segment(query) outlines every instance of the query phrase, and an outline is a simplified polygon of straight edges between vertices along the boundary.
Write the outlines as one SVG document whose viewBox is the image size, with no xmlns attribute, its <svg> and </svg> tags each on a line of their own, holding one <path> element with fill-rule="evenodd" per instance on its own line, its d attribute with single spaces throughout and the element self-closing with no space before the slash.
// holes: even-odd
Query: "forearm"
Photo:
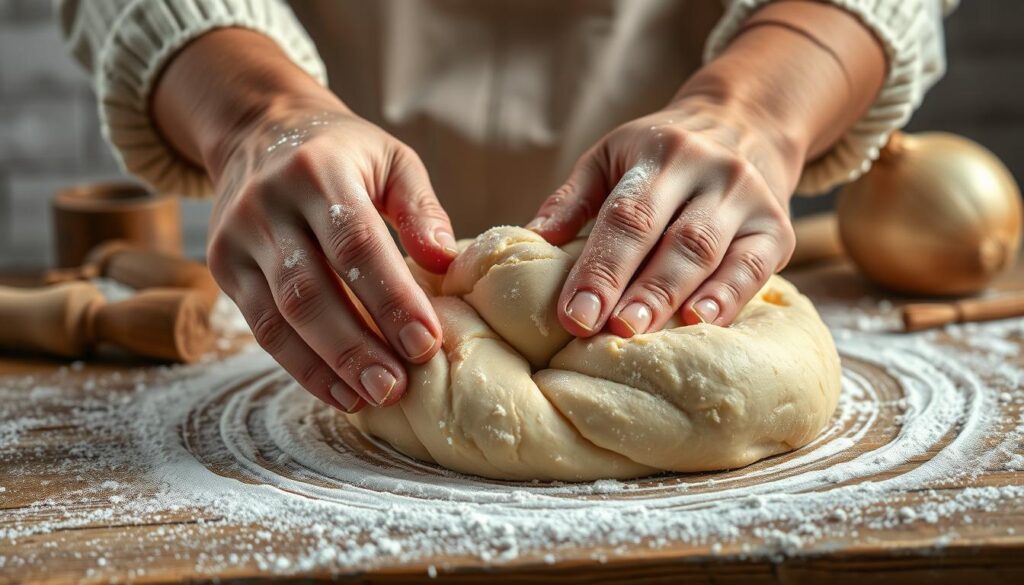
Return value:
<svg viewBox="0 0 1024 585">
<path fill-rule="evenodd" d="M 296 65 L 273 40 L 259 33 L 239 28 L 216 29 L 201 36 L 179 51 L 163 72 L 152 95 L 152 114 L 154 123 L 169 144 L 182 155 L 211 174 L 219 171 L 233 146 L 231 138 L 248 124 L 283 100 L 309 100 L 337 110 L 346 108 L 334 95 Z"/>
<path fill-rule="evenodd" d="M 881 45 L 858 19 L 840 8 L 828 4 L 797 0 L 782 0 L 768 5 L 751 15 L 743 29 L 720 56 L 706 65 L 683 86 L 676 99 L 707 97 L 737 106 L 763 121 L 765 131 L 773 134 L 770 138 L 787 154 L 810 161 L 827 151 L 868 109 L 882 85 L 886 69 L 885 55 Z"/>
</svg>

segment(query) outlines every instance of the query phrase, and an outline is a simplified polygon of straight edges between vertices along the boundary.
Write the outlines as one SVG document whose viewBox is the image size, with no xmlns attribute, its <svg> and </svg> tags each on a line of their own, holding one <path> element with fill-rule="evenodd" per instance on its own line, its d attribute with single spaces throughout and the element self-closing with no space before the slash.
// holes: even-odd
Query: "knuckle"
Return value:
<svg viewBox="0 0 1024 585">
<path fill-rule="evenodd" d="M 323 161 L 318 149 L 313 148 L 308 145 L 304 145 L 297 148 L 292 154 L 288 162 L 288 168 L 289 174 L 297 174 L 305 176 L 316 174 L 318 169 L 322 166 Z"/>
<path fill-rule="evenodd" d="M 321 315 L 325 307 L 322 293 L 305 271 L 297 267 L 281 271 L 276 285 L 278 293 L 278 306 L 282 315 L 290 322 L 300 327 L 313 322 Z"/>
<path fill-rule="evenodd" d="M 551 210 L 557 209 L 566 205 L 571 199 L 571 194 L 576 190 L 573 182 L 571 179 L 560 186 L 550 195 L 547 198 L 542 206 L 542 209 Z"/>
<path fill-rule="evenodd" d="M 778 246 L 780 247 L 783 253 L 782 256 L 787 259 L 792 255 L 796 245 L 796 239 L 795 232 L 790 222 L 787 217 L 780 225 L 778 231 L 774 236 Z"/>
<path fill-rule="evenodd" d="M 322 388 L 328 378 L 325 374 L 325 365 L 315 360 L 309 360 L 301 366 L 298 372 L 296 379 L 300 385 L 309 390 L 316 390 Z"/>
<path fill-rule="evenodd" d="M 740 306 L 743 295 L 742 286 L 732 279 L 725 279 L 719 282 L 718 287 L 719 292 L 718 296 L 724 301 L 733 306 Z"/>
<path fill-rule="evenodd" d="M 288 325 L 279 313 L 269 308 L 252 313 L 249 318 L 249 325 L 255 339 L 260 347 L 272 355 L 276 354 L 282 349 L 290 334 Z"/>
<path fill-rule="evenodd" d="M 650 201 L 641 197 L 621 196 L 610 199 L 606 209 L 604 221 L 617 231 L 637 241 L 643 240 L 646 236 L 657 228 L 657 213 Z"/>
<path fill-rule="evenodd" d="M 241 222 L 249 221 L 249 218 L 261 216 L 265 213 L 265 207 L 266 190 L 263 185 L 258 182 L 250 182 L 240 187 L 224 208 L 220 225 L 222 229 L 228 226 L 237 225 Z"/>
<path fill-rule="evenodd" d="M 664 153 L 677 153 L 687 149 L 691 146 L 692 142 L 690 133 L 684 130 L 676 128 L 660 129 L 656 138 L 658 144 Z"/>
<path fill-rule="evenodd" d="M 410 314 L 405 307 L 409 305 L 409 300 L 408 296 L 404 291 L 391 286 L 382 286 L 376 292 L 372 300 L 374 316 L 379 320 L 388 319 L 398 322 L 404 321 Z"/>
<path fill-rule="evenodd" d="M 590 287 L 600 290 L 620 290 L 624 284 L 624 278 L 615 270 L 614 263 L 602 258 L 593 258 L 588 261 L 581 261 L 577 264 L 579 271 L 572 280 L 578 283 L 585 283 Z"/>
<path fill-rule="evenodd" d="M 679 298 L 679 287 L 664 277 L 652 276 L 636 283 L 646 296 L 654 302 L 651 303 L 652 308 L 659 306 L 667 307 L 671 310 L 680 305 L 681 301 Z"/>
<path fill-rule="evenodd" d="M 765 282 L 771 274 L 771 270 L 765 260 L 763 254 L 748 250 L 738 254 L 735 261 L 737 268 L 751 284 L 760 284 Z"/>
<path fill-rule="evenodd" d="M 753 163 L 744 158 L 735 157 L 731 157 L 724 162 L 724 167 L 727 189 L 731 189 L 749 186 L 756 183 L 760 178 L 760 173 Z"/>
<path fill-rule="evenodd" d="M 230 256 L 231 245 L 222 231 L 211 235 L 207 247 L 207 262 L 208 268 L 217 282 L 222 285 L 229 280 L 232 272 L 229 260 Z"/>
<path fill-rule="evenodd" d="M 332 369 L 341 375 L 347 374 L 351 380 L 353 376 L 358 376 L 361 370 L 364 361 L 365 349 L 362 344 L 350 344 L 340 349 L 331 361 Z"/>
<path fill-rule="evenodd" d="M 446 223 L 450 221 L 448 216 L 444 209 L 432 192 L 425 189 L 419 191 L 412 195 L 404 208 L 395 219 L 396 223 L 400 228 L 417 225 L 432 225 L 438 223 Z"/>
<path fill-rule="evenodd" d="M 336 230 L 329 235 L 327 243 L 331 256 L 347 264 L 353 264 L 357 266 L 362 266 L 381 256 L 384 251 L 384 245 L 374 228 L 365 221 L 354 221 L 342 229 Z"/>
<path fill-rule="evenodd" d="M 666 236 L 674 251 L 693 264 L 706 269 L 712 268 L 718 256 L 718 252 L 721 242 L 720 230 L 709 223 L 697 222 L 678 222 L 666 232 Z"/>
</svg>

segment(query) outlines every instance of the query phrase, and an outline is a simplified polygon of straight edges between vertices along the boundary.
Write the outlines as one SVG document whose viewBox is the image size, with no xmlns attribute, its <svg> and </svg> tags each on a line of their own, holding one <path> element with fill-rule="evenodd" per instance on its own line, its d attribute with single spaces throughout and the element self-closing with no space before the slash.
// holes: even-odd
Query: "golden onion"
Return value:
<svg viewBox="0 0 1024 585">
<path fill-rule="evenodd" d="M 840 234 L 845 250 L 867 278 L 881 286 L 905 293 L 931 295 L 962 295 L 980 291 L 996 276 L 1014 264 L 1020 246 L 1022 215 L 1019 189 L 1011 173 L 994 154 L 973 141 L 948 133 L 927 133 L 916 135 L 895 134 L 871 170 L 841 191 L 838 204 Z"/>
</svg>

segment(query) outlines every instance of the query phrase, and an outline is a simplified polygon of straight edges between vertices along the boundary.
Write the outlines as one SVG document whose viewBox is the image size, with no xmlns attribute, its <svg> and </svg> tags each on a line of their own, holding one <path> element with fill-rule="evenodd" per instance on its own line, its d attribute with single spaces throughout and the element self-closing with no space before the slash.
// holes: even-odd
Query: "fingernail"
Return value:
<svg viewBox="0 0 1024 585">
<path fill-rule="evenodd" d="M 711 323 L 718 317 L 720 310 L 718 303 L 714 299 L 706 298 L 693 303 L 692 309 L 702 323 Z"/>
<path fill-rule="evenodd" d="M 639 302 L 632 302 L 619 312 L 617 316 L 619 320 L 628 327 L 633 335 L 646 332 L 650 325 L 652 318 L 652 312 L 648 306 Z"/>
<path fill-rule="evenodd" d="M 373 365 L 364 369 L 360 376 L 360 381 L 366 391 L 373 399 L 378 406 L 385 403 L 397 383 L 397 379 L 385 368 L 379 365 Z"/>
<path fill-rule="evenodd" d="M 436 342 L 436 338 L 424 325 L 417 321 L 412 321 L 401 328 L 399 332 L 399 337 L 409 359 L 415 360 L 421 357 L 432 349 Z"/>
<path fill-rule="evenodd" d="M 359 396 L 342 382 L 335 382 L 330 388 L 329 393 L 341 406 L 345 412 L 352 413 L 359 403 Z"/>
<path fill-rule="evenodd" d="M 548 218 L 546 217 L 536 217 L 527 224 L 526 223 L 525 229 L 534 230 L 538 230 L 547 222 Z"/>
<path fill-rule="evenodd" d="M 458 255 L 458 250 L 457 243 L 453 235 L 444 229 L 435 231 L 433 235 L 435 242 L 439 245 L 446 251 L 454 255 Z"/>
<path fill-rule="evenodd" d="M 586 291 L 581 291 L 576 293 L 565 309 L 568 317 L 582 327 L 588 330 L 593 330 L 600 315 L 601 309 L 601 301 L 599 297 L 593 293 Z"/>
</svg>

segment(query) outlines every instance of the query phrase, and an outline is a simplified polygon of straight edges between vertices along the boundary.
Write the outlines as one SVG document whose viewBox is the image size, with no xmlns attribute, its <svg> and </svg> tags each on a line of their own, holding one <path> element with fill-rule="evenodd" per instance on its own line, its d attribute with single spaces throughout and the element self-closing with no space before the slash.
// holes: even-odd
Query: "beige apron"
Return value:
<svg viewBox="0 0 1024 585">
<path fill-rule="evenodd" d="M 495 224 L 521 224 L 529 219 L 545 197 L 564 181 L 574 160 L 604 134 L 619 124 L 661 108 L 700 63 L 704 41 L 722 13 L 721 2 L 714 0 L 335 0 L 331 2 L 291 2 L 291 6 L 315 42 L 328 71 L 331 88 L 357 113 L 377 124 L 414 148 L 424 161 L 438 195 L 452 219 L 458 237 L 472 236 Z"/>
</svg>

